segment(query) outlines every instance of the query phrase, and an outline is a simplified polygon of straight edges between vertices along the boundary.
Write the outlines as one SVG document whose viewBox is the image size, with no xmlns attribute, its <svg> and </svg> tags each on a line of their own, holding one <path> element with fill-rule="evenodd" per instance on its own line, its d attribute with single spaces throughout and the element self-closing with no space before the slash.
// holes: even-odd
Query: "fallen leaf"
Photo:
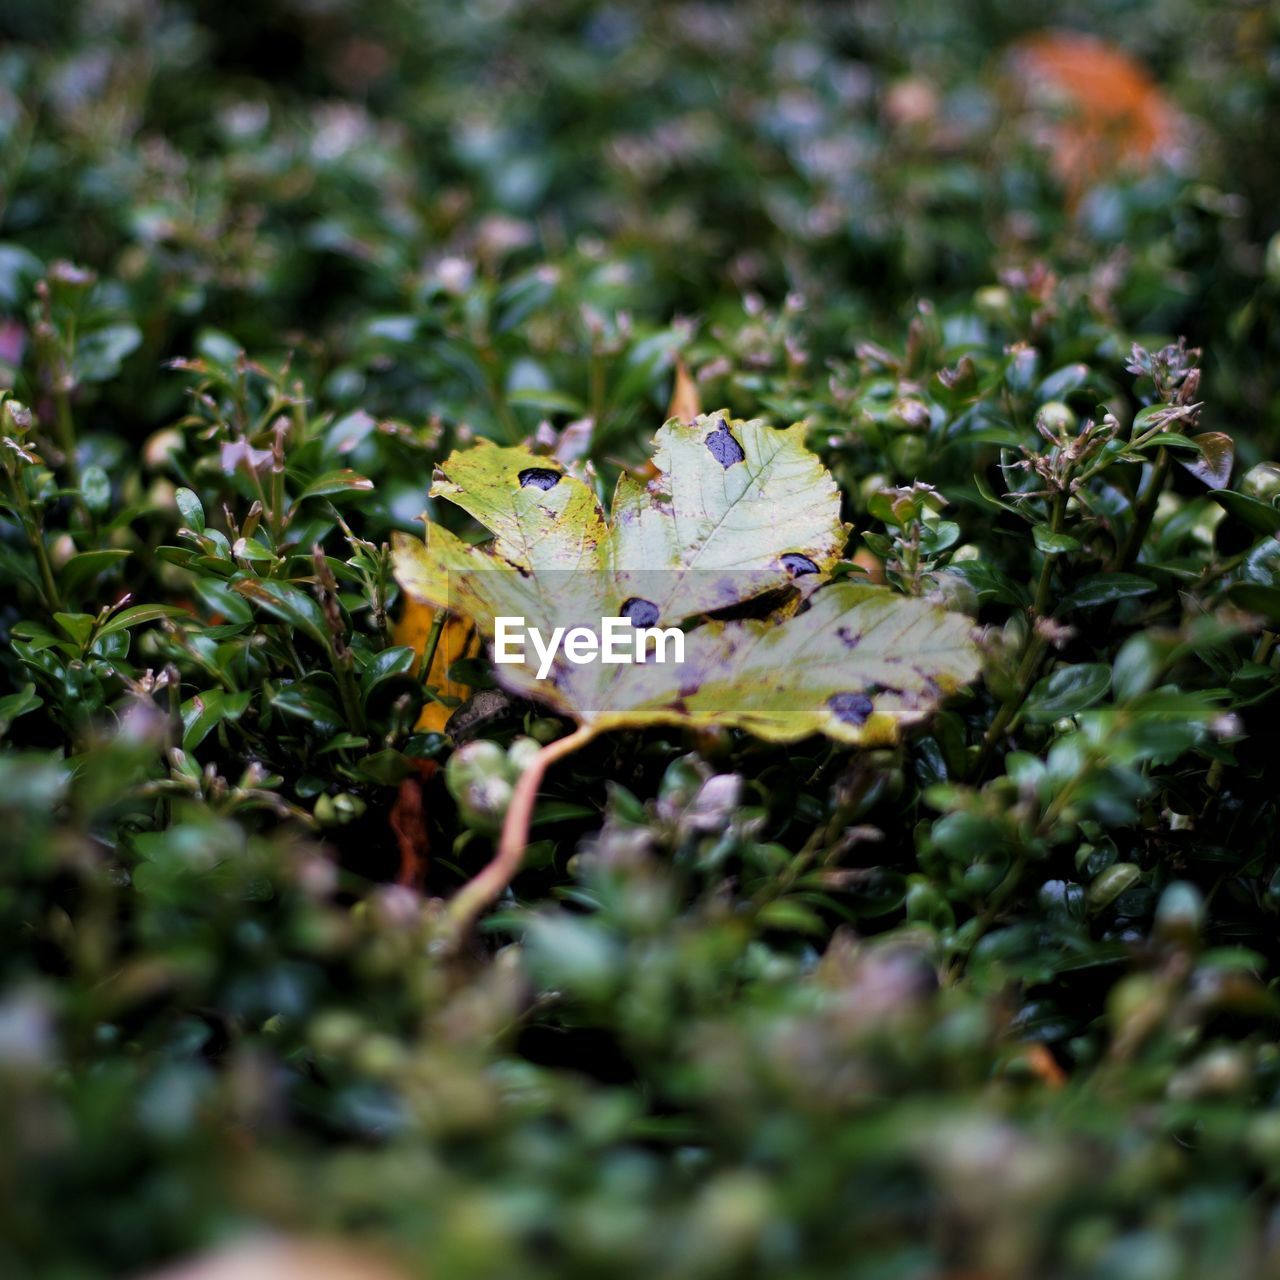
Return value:
<svg viewBox="0 0 1280 1280">
<path fill-rule="evenodd" d="M 722 414 L 666 423 L 655 440 L 656 477 L 646 487 L 623 474 L 608 522 L 588 485 L 524 450 L 482 445 L 450 457 L 431 491 L 462 506 L 495 535 L 491 543 L 473 547 L 443 527 L 429 525 L 426 543 L 401 535 L 392 549 L 397 577 L 409 598 L 466 614 L 490 642 L 499 616 L 520 618 L 547 637 L 558 627 L 598 625 L 604 617 L 629 617 L 639 627 L 669 626 L 782 591 L 811 594 L 809 609 L 787 619 L 707 620 L 686 631 L 683 662 L 575 663 L 560 651 L 542 680 L 526 645 L 526 661 L 495 665 L 496 676 L 509 690 L 545 703 L 591 732 L 663 723 L 744 728 L 764 739 L 790 742 L 818 731 L 850 743 L 890 742 L 902 727 L 928 715 L 944 695 L 976 677 L 978 661 L 968 619 L 872 584 L 824 582 L 846 540 L 835 483 L 805 443 L 803 426 L 778 431 L 759 421 L 736 421 Z"/>
<path fill-rule="evenodd" d="M 1076 32 L 1046 32 L 1020 42 L 1013 48 L 1012 67 L 1031 97 L 1034 106 L 1044 114 L 1041 133 L 1051 152 L 1055 172 L 1066 188 L 1069 200 L 1074 206 L 1088 189 L 1108 179 L 1148 167 L 1168 150 L 1176 139 L 1177 117 L 1174 109 L 1147 70 L 1124 51 L 1096 37 Z"/>
<path fill-rule="evenodd" d="M 701 412 L 701 402 L 697 384 L 689 373 L 682 358 L 677 357 L 672 392 L 667 411 L 667 417 L 690 421 L 696 419 Z"/>
<path fill-rule="evenodd" d="M 474 643 L 474 628 L 464 619 L 454 616 L 446 616 L 432 661 L 430 672 L 423 676 L 424 683 L 433 686 L 440 695 L 465 699 L 470 692 L 469 687 L 449 679 L 448 672 L 454 662 L 465 656 Z M 399 621 L 393 626 L 393 643 L 413 648 L 420 663 L 425 651 L 437 610 L 413 598 L 408 598 Z M 424 704 L 416 724 L 419 732 L 444 732 L 446 723 L 452 713 L 452 707 L 433 699 Z"/>
</svg>

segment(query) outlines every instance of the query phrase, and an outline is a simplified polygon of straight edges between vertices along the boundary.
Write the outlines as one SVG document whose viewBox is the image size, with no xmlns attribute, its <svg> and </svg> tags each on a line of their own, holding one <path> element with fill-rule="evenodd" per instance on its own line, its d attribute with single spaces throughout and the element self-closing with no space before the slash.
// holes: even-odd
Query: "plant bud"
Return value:
<svg viewBox="0 0 1280 1280">
<path fill-rule="evenodd" d="M 546 745 L 563 735 L 563 724 L 558 720 L 551 717 L 539 717 L 532 720 L 528 726 L 529 736 L 542 745 Z"/>
<path fill-rule="evenodd" d="M 1051 435 L 1065 437 L 1075 434 L 1078 423 L 1077 415 L 1070 407 L 1061 401 L 1050 401 L 1040 406 L 1036 416 L 1036 424 L 1039 429 Z"/>
<path fill-rule="evenodd" d="M 512 798 L 511 766 L 506 752 L 497 744 L 487 740 L 476 740 L 457 749 L 449 759 L 445 772 L 447 790 L 458 804 L 464 823 L 476 830 L 491 833 L 499 828 Z"/>
<path fill-rule="evenodd" d="M 31 410 L 22 402 L 6 397 L 0 404 L 0 432 L 21 439 L 31 428 L 33 420 Z"/>
<path fill-rule="evenodd" d="M 514 781 L 527 769 L 541 748 L 541 744 L 534 737 L 520 736 L 511 743 L 506 753 L 510 779 Z"/>
<path fill-rule="evenodd" d="M 1155 911 L 1155 931 L 1160 937 L 1185 945 L 1195 942 L 1201 933 L 1205 912 L 1203 895 L 1197 886 L 1187 881 L 1172 881 L 1162 892 Z"/>
<path fill-rule="evenodd" d="M 323 826 L 337 826 L 344 825 L 363 814 L 366 806 L 363 800 L 356 796 L 344 793 L 333 796 L 325 793 L 318 796 L 313 807 L 313 817 Z"/>
<path fill-rule="evenodd" d="M 358 796 L 348 793 L 341 793 L 333 798 L 333 808 L 339 822 L 348 822 L 363 815 L 366 808 L 365 802 Z"/>
<path fill-rule="evenodd" d="M 505 778 L 492 777 L 484 779 L 477 779 L 467 783 L 455 797 L 464 822 L 475 830 L 491 834 L 496 832 L 501 826 L 513 796 L 513 787 Z"/>
<path fill-rule="evenodd" d="M 987 286 L 977 290 L 974 295 L 974 307 L 982 318 L 992 323 L 1009 323 L 1013 318 L 1014 313 L 1012 293 L 1005 286 Z"/>
<path fill-rule="evenodd" d="M 57 260 L 49 267 L 48 278 L 52 285 L 72 293 L 81 292 L 90 288 L 97 282 L 97 273 L 90 268 L 80 267 L 66 260 Z"/>
<path fill-rule="evenodd" d="M 904 396 L 894 402 L 886 414 L 886 425 L 897 431 L 921 432 L 927 430 L 931 420 L 929 409 L 925 403 L 916 397 Z"/>
<path fill-rule="evenodd" d="M 455 799 L 459 799 L 461 791 L 472 782 L 495 778 L 508 779 L 507 753 L 496 743 L 483 739 L 478 739 L 460 746 L 452 755 L 446 766 L 446 785 Z"/>
</svg>

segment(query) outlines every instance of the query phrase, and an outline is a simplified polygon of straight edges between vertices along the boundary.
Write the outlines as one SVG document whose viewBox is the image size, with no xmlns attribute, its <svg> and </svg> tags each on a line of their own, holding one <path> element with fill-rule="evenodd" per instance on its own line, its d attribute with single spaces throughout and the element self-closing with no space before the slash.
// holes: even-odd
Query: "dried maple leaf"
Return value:
<svg viewBox="0 0 1280 1280">
<path fill-rule="evenodd" d="M 492 643 L 501 619 L 520 619 L 531 634 L 546 636 L 626 618 L 638 629 L 682 627 L 683 661 L 584 662 L 570 654 L 497 654 L 496 676 L 512 691 L 544 703 L 578 723 L 578 731 L 544 748 L 519 781 L 495 860 L 455 899 L 455 914 L 465 921 L 500 892 L 518 866 L 538 781 L 547 765 L 605 730 L 661 724 L 742 728 L 764 739 L 785 742 L 820 733 L 853 744 L 885 743 L 933 710 L 944 695 L 976 677 L 979 662 L 969 620 L 926 602 L 863 583 L 825 581 L 848 537 L 834 480 L 807 446 L 802 424 L 783 430 L 718 414 L 667 422 L 654 439 L 655 476 L 646 486 L 623 474 L 608 519 L 588 484 L 526 450 L 483 445 L 452 455 L 441 468 L 431 492 L 464 508 L 494 535 L 485 545 L 471 545 L 450 530 L 429 524 L 425 543 L 401 534 L 392 546 L 396 577 L 410 599 L 461 613 Z M 706 618 L 766 600 L 768 617 Z"/>
</svg>

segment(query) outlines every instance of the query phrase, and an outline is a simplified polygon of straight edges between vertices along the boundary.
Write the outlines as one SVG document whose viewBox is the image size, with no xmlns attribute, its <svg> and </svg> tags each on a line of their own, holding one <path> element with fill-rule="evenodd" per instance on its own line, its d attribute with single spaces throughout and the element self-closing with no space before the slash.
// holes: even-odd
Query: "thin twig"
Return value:
<svg viewBox="0 0 1280 1280">
<path fill-rule="evenodd" d="M 1139 556 L 1147 533 L 1154 518 L 1158 502 L 1171 466 L 1171 455 L 1166 448 L 1160 447 L 1146 486 L 1138 497 L 1134 511 L 1134 522 L 1126 539 L 1117 567 L 1122 571 L 1127 570 Z"/>
<path fill-rule="evenodd" d="M 516 784 L 504 822 L 496 853 L 489 863 L 460 889 L 448 905 L 448 915 L 459 939 L 467 932 L 477 916 L 501 895 L 519 870 L 528 842 L 528 836 L 539 787 L 547 768 L 556 761 L 574 752 L 595 736 L 595 728 L 583 726 L 571 734 L 546 745 L 533 757 Z"/>
</svg>

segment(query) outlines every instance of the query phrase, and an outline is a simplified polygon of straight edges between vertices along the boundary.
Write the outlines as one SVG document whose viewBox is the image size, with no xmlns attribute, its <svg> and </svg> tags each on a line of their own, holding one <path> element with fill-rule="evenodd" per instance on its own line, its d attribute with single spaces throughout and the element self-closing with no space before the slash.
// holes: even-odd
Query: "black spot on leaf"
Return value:
<svg viewBox="0 0 1280 1280">
<path fill-rule="evenodd" d="M 520 487 L 532 487 L 545 491 L 555 487 L 561 478 L 561 473 L 548 468 L 526 468 L 517 473 Z"/>
<path fill-rule="evenodd" d="M 827 700 L 827 705 L 840 721 L 857 726 L 864 724 L 875 708 L 872 700 L 866 693 L 841 692 L 833 695 Z"/>
<path fill-rule="evenodd" d="M 723 419 L 718 419 L 716 428 L 705 437 L 705 444 L 717 461 L 726 469 L 744 460 L 745 453 L 742 447 L 734 437 Z"/>
<path fill-rule="evenodd" d="M 659 619 L 659 609 L 653 602 L 637 597 L 633 597 L 626 600 L 622 606 L 622 615 L 628 618 L 636 628 L 649 628 L 655 626 Z"/>
<path fill-rule="evenodd" d="M 851 649 L 855 648 L 860 642 L 862 633 L 854 631 L 848 627 L 843 625 L 836 628 L 837 635 L 845 646 Z"/>
<path fill-rule="evenodd" d="M 781 556 L 781 562 L 792 578 L 811 574 L 815 574 L 819 571 L 816 563 L 808 557 L 799 553 L 787 553 Z"/>
</svg>

